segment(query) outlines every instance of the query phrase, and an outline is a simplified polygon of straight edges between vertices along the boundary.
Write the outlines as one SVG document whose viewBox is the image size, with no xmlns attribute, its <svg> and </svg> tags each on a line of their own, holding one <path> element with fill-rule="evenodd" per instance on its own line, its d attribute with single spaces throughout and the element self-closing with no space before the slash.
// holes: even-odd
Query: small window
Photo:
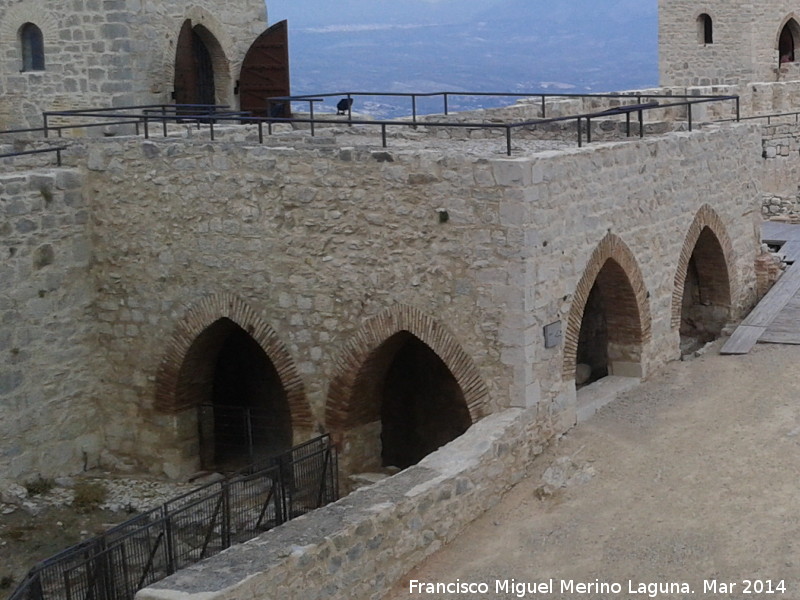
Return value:
<svg viewBox="0 0 800 600">
<path fill-rule="evenodd" d="M 779 39 L 779 59 L 781 64 L 792 63 L 796 61 L 796 53 L 795 53 L 798 36 L 800 32 L 800 26 L 794 19 L 790 19 L 782 29 Z"/>
<path fill-rule="evenodd" d="M 697 18 L 698 36 L 698 42 L 701 44 L 713 44 L 713 22 L 711 17 L 707 14 L 703 13 Z"/>
<path fill-rule="evenodd" d="M 32 23 L 27 23 L 20 29 L 20 35 L 22 50 L 22 70 L 25 71 L 45 70 L 43 37 L 41 29 Z"/>
</svg>

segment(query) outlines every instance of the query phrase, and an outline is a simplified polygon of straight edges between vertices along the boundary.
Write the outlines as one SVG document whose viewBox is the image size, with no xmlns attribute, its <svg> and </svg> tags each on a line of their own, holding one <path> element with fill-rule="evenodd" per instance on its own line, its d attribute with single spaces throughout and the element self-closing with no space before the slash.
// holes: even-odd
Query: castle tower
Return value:
<svg viewBox="0 0 800 600">
<path fill-rule="evenodd" d="M 0 129 L 41 125 L 41 111 L 179 102 L 225 104 L 239 109 L 241 68 L 250 47 L 265 29 L 267 24 L 264 0 L 238 0 L 233 3 L 210 0 L 72 0 L 65 2 L 50 0 L 0 0 Z M 285 89 L 279 85 L 276 91 L 288 94 L 288 58 L 280 75 L 286 79 Z"/>
<path fill-rule="evenodd" d="M 800 79 L 800 4 L 787 0 L 776 0 L 755 3 L 738 0 L 659 0 L 659 63 L 661 86 L 674 86 L 713 85 L 795 80 Z"/>
</svg>

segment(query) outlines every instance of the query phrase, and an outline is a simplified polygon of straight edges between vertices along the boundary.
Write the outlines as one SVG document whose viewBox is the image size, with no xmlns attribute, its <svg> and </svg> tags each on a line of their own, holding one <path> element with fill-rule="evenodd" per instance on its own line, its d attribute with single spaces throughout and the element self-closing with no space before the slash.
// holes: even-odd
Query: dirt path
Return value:
<svg viewBox="0 0 800 600">
<path fill-rule="evenodd" d="M 758 345 L 748 356 L 718 356 L 719 343 L 707 355 L 690 362 L 676 362 L 569 433 L 538 459 L 533 476 L 520 484 L 454 542 L 407 576 L 386 598 L 548 598 L 644 599 L 649 598 L 800 598 L 800 346 Z M 409 593 L 409 579 L 430 582 L 487 583 L 488 593 Z M 496 587 L 496 582 L 513 579 L 518 583 L 547 583 L 553 578 L 553 587 L 522 595 Z M 595 586 L 580 594 L 577 585 L 562 592 L 562 581 L 620 584 L 621 591 Z M 674 583 L 672 594 L 638 584 Z M 783 579 L 786 593 L 765 594 L 769 579 L 775 589 Z M 704 590 L 705 580 L 718 580 L 716 591 Z M 750 594 L 745 593 L 748 579 L 765 581 L 750 585 Z M 545 479 L 565 487 L 543 486 Z M 726 591 L 719 582 L 737 583 Z"/>
</svg>

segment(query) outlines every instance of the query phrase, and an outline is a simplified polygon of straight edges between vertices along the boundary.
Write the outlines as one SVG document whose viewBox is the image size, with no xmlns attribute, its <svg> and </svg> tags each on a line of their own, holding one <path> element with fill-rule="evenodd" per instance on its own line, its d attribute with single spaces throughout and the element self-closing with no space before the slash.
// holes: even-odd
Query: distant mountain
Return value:
<svg viewBox="0 0 800 600">
<path fill-rule="evenodd" d="M 649 87 L 657 85 L 657 10 L 647 2 L 632 0 L 576 0 L 566 3 L 537 0 L 437 0 L 405 0 L 399 3 L 382 0 L 331 2 L 327 0 L 304 0 L 303 5 L 318 5 L 321 12 L 312 18 L 304 12 L 304 27 L 294 28 L 290 19 L 290 55 L 293 93 L 358 92 L 424 92 L 439 91 L 587 93 Z M 385 118 L 410 111 L 409 99 L 377 98 L 357 100 L 356 108 Z M 420 107 L 420 112 L 440 112 L 440 99 Z M 474 108 L 478 102 L 457 98 L 458 108 Z M 356 16 L 350 14 L 360 5 L 373 7 Z M 414 20 L 416 10 L 425 15 Z M 337 15 L 328 15 L 336 4 Z"/>
</svg>

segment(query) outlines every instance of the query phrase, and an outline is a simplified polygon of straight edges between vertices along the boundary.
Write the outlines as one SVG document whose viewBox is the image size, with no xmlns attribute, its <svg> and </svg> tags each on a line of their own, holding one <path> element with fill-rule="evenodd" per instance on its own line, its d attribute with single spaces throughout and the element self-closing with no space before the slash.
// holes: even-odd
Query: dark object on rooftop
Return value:
<svg viewBox="0 0 800 600">
<path fill-rule="evenodd" d="M 337 115 L 342 115 L 346 114 L 348 110 L 352 107 L 353 102 L 353 98 L 342 98 L 337 104 Z"/>
</svg>

